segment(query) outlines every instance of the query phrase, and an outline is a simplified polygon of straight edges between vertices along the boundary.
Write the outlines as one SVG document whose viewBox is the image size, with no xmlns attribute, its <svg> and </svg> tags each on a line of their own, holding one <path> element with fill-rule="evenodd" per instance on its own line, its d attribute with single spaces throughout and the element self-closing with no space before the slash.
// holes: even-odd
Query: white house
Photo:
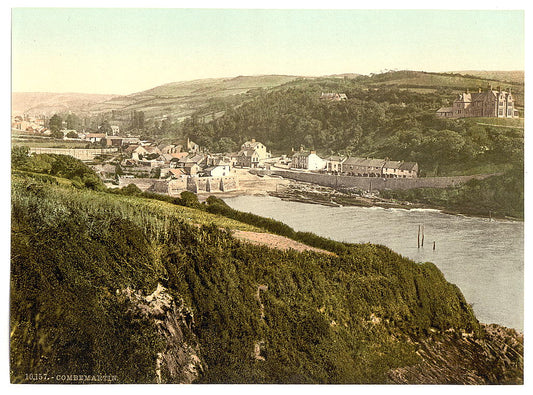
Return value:
<svg viewBox="0 0 533 395">
<path fill-rule="evenodd" d="M 204 170 L 207 175 L 211 177 L 222 177 L 230 175 L 230 173 L 231 169 L 229 165 L 225 164 L 221 164 L 215 166 L 209 167 Z"/>
<path fill-rule="evenodd" d="M 327 162 L 318 156 L 315 151 L 305 152 L 306 151 L 301 151 L 294 154 L 292 158 L 291 167 L 297 169 L 302 169 L 314 171 L 323 170 L 326 166 Z"/>
</svg>

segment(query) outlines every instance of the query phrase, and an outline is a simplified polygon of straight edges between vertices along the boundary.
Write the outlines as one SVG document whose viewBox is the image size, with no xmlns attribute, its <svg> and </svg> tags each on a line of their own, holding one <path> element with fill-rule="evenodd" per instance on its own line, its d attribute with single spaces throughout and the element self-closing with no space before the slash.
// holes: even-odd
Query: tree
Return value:
<svg viewBox="0 0 533 395">
<path fill-rule="evenodd" d="M 69 131 L 66 135 L 66 137 L 71 138 L 78 138 L 78 134 L 77 133 L 73 131 Z"/>
<path fill-rule="evenodd" d="M 28 163 L 29 159 L 29 147 L 23 146 L 14 146 L 11 151 L 11 165 L 13 169 L 17 169 L 21 168 Z"/>
<path fill-rule="evenodd" d="M 64 133 L 60 130 L 55 130 L 54 132 L 53 130 L 51 135 L 53 138 L 60 139 L 64 139 Z"/>
<path fill-rule="evenodd" d="M 110 134 L 112 131 L 109 121 L 107 119 L 102 122 L 102 123 L 99 127 L 101 133 Z"/>
<path fill-rule="evenodd" d="M 57 114 L 55 114 L 50 118 L 48 126 L 51 132 L 56 132 L 62 129 L 62 122 L 63 124 L 62 118 Z"/>
<path fill-rule="evenodd" d="M 235 151 L 237 149 L 237 145 L 231 138 L 227 137 L 222 137 L 218 142 L 218 151 L 221 152 L 227 153 Z"/>
<path fill-rule="evenodd" d="M 80 118 L 74 114 L 68 114 L 66 118 L 67 129 L 76 130 L 78 130 L 80 126 L 81 122 Z"/>
</svg>

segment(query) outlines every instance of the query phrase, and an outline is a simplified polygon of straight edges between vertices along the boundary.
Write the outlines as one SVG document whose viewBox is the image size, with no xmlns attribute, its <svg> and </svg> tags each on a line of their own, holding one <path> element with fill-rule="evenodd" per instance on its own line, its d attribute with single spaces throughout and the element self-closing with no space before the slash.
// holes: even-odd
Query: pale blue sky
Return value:
<svg viewBox="0 0 533 395">
<path fill-rule="evenodd" d="M 479 70 L 524 70 L 524 11 L 480 11 L 336 10 L 301 10 L 127 9 L 14 8 L 12 12 L 12 91 L 40 91 L 129 94 L 170 82 L 203 78 L 266 74 L 319 75 L 342 73 L 357 73 L 366 74 L 387 69 L 407 69 L 429 71 Z"/>
</svg>

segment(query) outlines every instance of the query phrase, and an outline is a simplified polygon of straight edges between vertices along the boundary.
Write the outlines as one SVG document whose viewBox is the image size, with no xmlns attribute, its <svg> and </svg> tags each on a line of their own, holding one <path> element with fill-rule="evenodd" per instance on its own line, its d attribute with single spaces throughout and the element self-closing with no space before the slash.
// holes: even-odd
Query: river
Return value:
<svg viewBox="0 0 533 395">
<path fill-rule="evenodd" d="M 484 323 L 494 323 L 524 331 L 524 227 L 522 222 L 500 220 L 444 214 L 437 210 L 417 209 L 410 210 L 373 207 L 333 207 L 288 201 L 268 196 L 240 196 L 224 199 L 231 208 L 279 220 L 299 231 L 309 231 L 319 235 L 343 242 L 362 243 L 368 242 L 385 245 L 396 252 L 417 262 L 430 261 L 437 265 L 448 281 L 455 284 L 460 288 L 468 303 L 472 304 L 477 318 Z M 424 226 L 424 246 L 418 248 L 418 225 Z"/>
</svg>

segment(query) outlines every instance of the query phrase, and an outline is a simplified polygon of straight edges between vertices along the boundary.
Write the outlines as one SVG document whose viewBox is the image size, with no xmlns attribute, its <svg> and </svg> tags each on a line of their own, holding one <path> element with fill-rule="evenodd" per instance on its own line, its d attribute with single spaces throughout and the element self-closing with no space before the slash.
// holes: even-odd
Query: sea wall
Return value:
<svg viewBox="0 0 533 395">
<path fill-rule="evenodd" d="M 340 176 L 325 174 L 297 172 L 285 170 L 272 170 L 270 174 L 282 176 L 282 177 L 299 181 L 317 184 L 322 186 L 346 188 L 356 188 L 364 190 L 384 190 L 424 188 L 430 187 L 433 188 L 443 188 L 455 186 L 463 184 L 472 179 L 484 179 L 492 175 L 475 175 L 465 176 L 443 177 L 403 178 L 388 178 L 368 177 Z"/>
<path fill-rule="evenodd" d="M 141 178 L 123 177 L 119 178 L 119 187 L 125 187 L 131 184 L 136 185 L 142 192 L 146 191 L 167 194 L 171 196 L 179 196 L 184 191 L 188 191 L 196 193 L 211 193 L 232 191 L 239 189 L 239 183 L 237 177 L 232 176 L 226 177 L 192 177 L 169 180 L 162 180 L 150 178 Z"/>
</svg>

